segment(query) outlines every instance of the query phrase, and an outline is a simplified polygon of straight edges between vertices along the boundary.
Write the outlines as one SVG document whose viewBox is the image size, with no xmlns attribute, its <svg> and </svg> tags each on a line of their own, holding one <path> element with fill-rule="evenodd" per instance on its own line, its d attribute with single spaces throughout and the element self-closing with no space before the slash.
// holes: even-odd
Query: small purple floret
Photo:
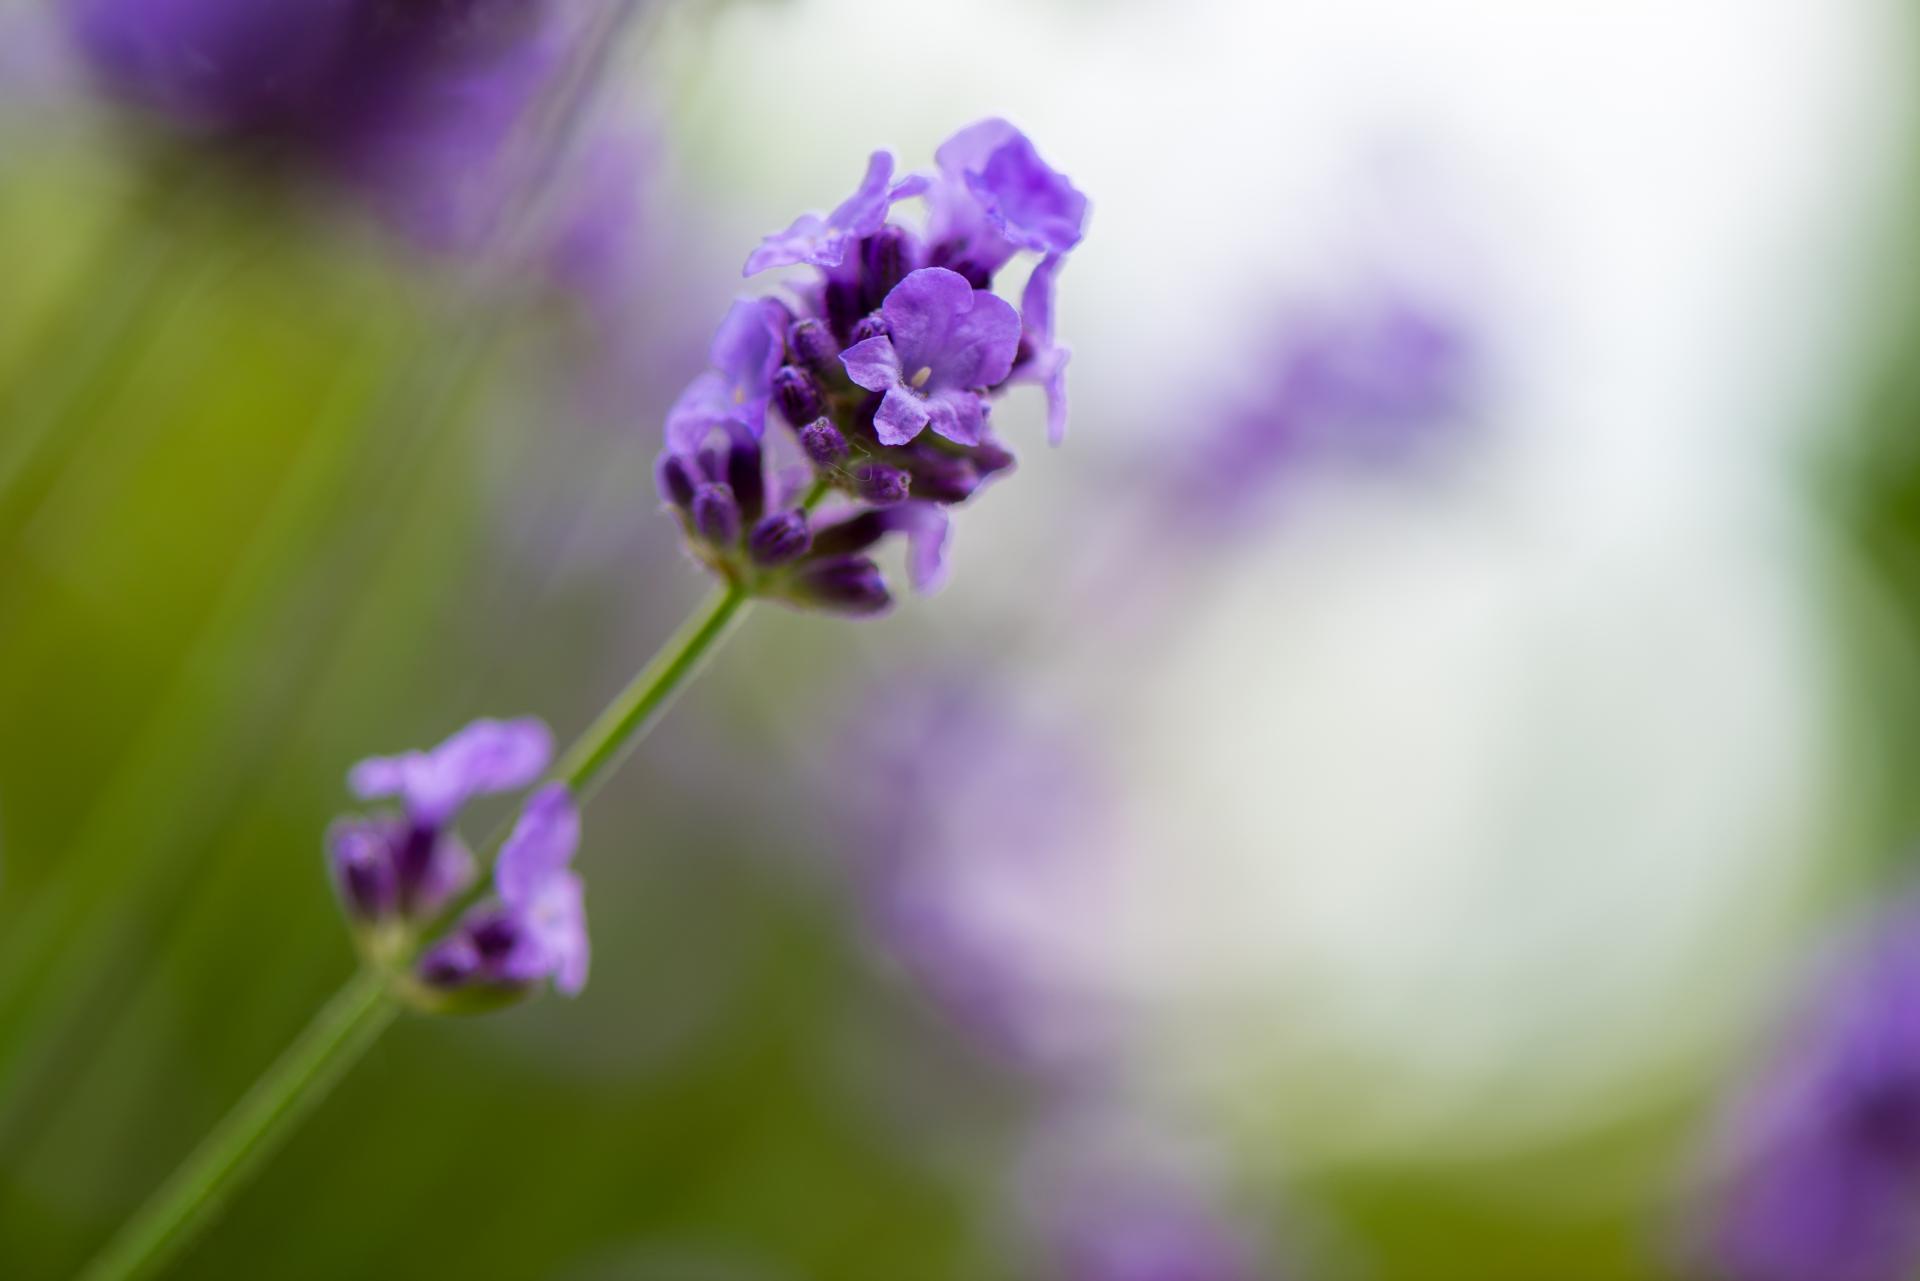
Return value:
<svg viewBox="0 0 1920 1281">
<path fill-rule="evenodd" d="M 708 354 L 713 367 L 692 382 L 668 412 L 666 427 L 668 448 L 677 453 L 692 453 L 709 432 L 730 422 L 743 423 L 758 438 L 764 430 L 765 412 L 772 395 L 773 376 L 782 362 L 788 318 L 785 308 L 771 299 L 736 301 L 717 332 Z"/>
<path fill-rule="evenodd" d="M 881 310 L 891 336 L 866 339 L 841 354 L 849 378 L 862 388 L 885 394 L 874 421 L 882 445 L 905 445 L 929 425 L 939 435 L 963 445 L 978 444 L 984 416 L 980 390 L 1006 379 L 1019 346 L 1020 320 L 1010 305 L 990 292 L 974 289 L 961 275 L 943 268 L 924 268 L 911 273 L 888 296 Z"/>
<path fill-rule="evenodd" d="M 748 258 L 741 274 L 746 277 L 776 267 L 805 263 L 824 268 L 840 267 L 853 243 L 880 230 L 894 201 L 918 192 L 917 186 L 891 184 L 894 160 L 890 152 L 882 150 L 872 153 L 865 176 L 855 192 L 827 215 L 803 214 L 784 230 L 766 237 Z"/>
<path fill-rule="evenodd" d="M 564 784 L 552 783 L 535 792 L 526 804 L 495 865 L 496 906 L 475 911 L 454 933 L 423 954 L 421 977 L 437 987 L 452 988 L 474 983 L 520 988 L 550 979 L 561 994 L 576 995 L 585 985 L 590 957 L 582 884 L 570 866 L 579 842 L 580 820 L 572 796 Z"/>
<path fill-rule="evenodd" d="M 935 152 L 942 179 L 931 191 L 934 214 L 931 238 L 936 246 L 936 259 L 992 273 L 1022 248 L 1055 255 L 1076 247 L 1082 236 L 1089 202 L 1065 177 L 1044 163 L 1024 134 L 1004 119 L 988 119 L 962 130 Z"/>
</svg>

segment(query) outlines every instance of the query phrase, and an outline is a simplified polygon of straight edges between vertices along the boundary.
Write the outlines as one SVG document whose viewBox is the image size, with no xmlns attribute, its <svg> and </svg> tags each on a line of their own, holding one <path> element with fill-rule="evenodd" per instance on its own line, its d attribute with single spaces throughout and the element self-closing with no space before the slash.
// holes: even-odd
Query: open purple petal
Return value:
<svg viewBox="0 0 1920 1281">
<path fill-rule="evenodd" d="M 888 389 L 874 420 L 876 432 L 882 444 L 892 446 L 907 444 L 927 426 L 931 417 L 930 406 L 899 384 Z"/>
<path fill-rule="evenodd" d="M 908 578 L 915 590 L 926 596 L 937 592 L 945 583 L 949 569 L 948 554 L 951 538 L 951 522 L 944 508 L 932 503 L 912 502 L 900 505 L 894 518 L 908 534 Z"/>
<path fill-rule="evenodd" d="M 1065 371 L 1071 349 L 1056 342 L 1054 335 L 1054 294 L 1056 277 L 1065 260 L 1064 254 L 1053 253 L 1042 259 L 1029 278 L 1022 295 L 1021 322 L 1032 353 L 1016 376 L 1020 381 L 1035 382 L 1043 387 L 1047 400 L 1048 443 L 1058 446 L 1064 439 L 1067 422 Z"/>
<path fill-rule="evenodd" d="M 540 789 L 528 800 L 512 832 L 501 851 L 495 870 L 496 887 L 502 901 L 511 908 L 521 908 L 535 901 L 546 882 L 564 872 L 574 855 L 580 836 L 580 817 L 567 786 L 554 782 Z"/>
<path fill-rule="evenodd" d="M 969 389 L 959 387 L 941 388 L 923 401 L 929 415 L 928 425 L 939 435 L 958 444 L 971 447 L 978 444 L 985 417 L 981 396 Z"/>
<path fill-rule="evenodd" d="M 1046 253 L 1060 253 L 1075 247 L 1082 237 L 1088 202 L 1066 177 L 1051 168 L 1038 156 L 1029 139 L 1017 132 L 995 150 L 980 168 L 966 170 L 966 184 L 998 231 L 1018 247 Z"/>
<path fill-rule="evenodd" d="M 783 359 L 785 332 L 790 317 L 778 301 L 762 299 L 736 301 L 717 331 L 710 350 L 711 364 L 725 377 L 727 389 L 737 407 L 758 404 L 763 409 L 770 395 L 773 376 Z M 749 415 L 740 416 L 757 430 L 762 424 Z"/>
<path fill-rule="evenodd" d="M 584 891 L 580 877 L 570 872 L 562 872 L 547 883 L 531 915 L 550 958 L 552 978 L 557 991 L 568 996 L 578 995 L 586 983 L 590 962 L 590 945 L 584 906 Z"/>
<path fill-rule="evenodd" d="M 363 800 L 399 794 L 414 822 L 432 827 L 445 823 L 469 796 L 521 787 L 537 777 L 551 757 L 552 745 L 550 731 L 537 719 L 527 718 L 512 721 L 476 720 L 430 751 L 361 761 L 349 773 L 349 785 Z"/>
<path fill-rule="evenodd" d="M 849 246 L 881 229 L 893 202 L 924 189 L 924 178 L 917 187 L 912 177 L 895 186 L 890 184 L 895 160 L 890 153 L 881 149 L 871 154 L 866 173 L 857 190 L 825 217 L 810 213 L 801 215 L 787 229 L 766 237 L 747 260 L 742 274 L 748 277 L 764 270 L 801 262 L 828 269 L 842 265 Z"/>
<path fill-rule="evenodd" d="M 992 387 L 1006 378 L 1019 347 L 1021 320 L 1011 305 L 989 291 L 973 290 L 965 305 L 953 315 L 944 346 L 936 361 L 929 361 L 938 385 L 956 388 Z"/>
<path fill-rule="evenodd" d="M 665 426 L 665 437 L 669 451 L 675 454 L 691 454 L 711 430 L 735 417 L 738 411 L 724 375 L 711 369 L 697 376 L 686 388 L 668 411 Z"/>
<path fill-rule="evenodd" d="M 909 380 L 920 368 L 933 366 L 942 357 L 956 316 L 973 307 L 975 289 L 961 274 L 945 268 L 933 267 L 912 271 L 888 294 L 881 308 L 894 348 Z"/>
<path fill-rule="evenodd" d="M 961 129 L 940 145 L 935 154 L 936 163 L 944 173 L 959 175 L 983 169 L 995 152 L 1010 141 L 1023 137 L 1019 129 L 1004 119 L 988 118 Z"/>
<path fill-rule="evenodd" d="M 840 359 L 850 379 L 857 385 L 869 391 L 887 391 L 902 380 L 902 367 L 900 359 L 890 339 L 884 335 L 854 344 L 839 355 Z"/>
<path fill-rule="evenodd" d="M 783 231 L 769 234 L 749 256 L 742 269 L 742 277 L 749 277 L 762 271 L 803 262 L 821 266 L 836 266 L 845 258 L 846 236 L 830 227 L 818 214 L 806 213 L 801 215 Z"/>
</svg>

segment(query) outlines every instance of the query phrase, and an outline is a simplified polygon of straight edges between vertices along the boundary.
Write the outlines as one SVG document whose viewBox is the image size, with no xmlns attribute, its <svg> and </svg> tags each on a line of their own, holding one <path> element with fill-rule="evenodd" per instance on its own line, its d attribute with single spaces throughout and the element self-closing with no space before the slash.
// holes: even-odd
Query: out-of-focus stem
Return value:
<svg viewBox="0 0 1920 1281">
<path fill-rule="evenodd" d="M 398 1008 L 379 973 L 369 969 L 360 971 L 320 1011 L 297 1038 L 81 1274 L 81 1281 L 125 1281 L 154 1274 L 195 1235 L 228 1195 L 283 1142 L 306 1113 L 311 1110 L 390 1023 Z"/>
</svg>

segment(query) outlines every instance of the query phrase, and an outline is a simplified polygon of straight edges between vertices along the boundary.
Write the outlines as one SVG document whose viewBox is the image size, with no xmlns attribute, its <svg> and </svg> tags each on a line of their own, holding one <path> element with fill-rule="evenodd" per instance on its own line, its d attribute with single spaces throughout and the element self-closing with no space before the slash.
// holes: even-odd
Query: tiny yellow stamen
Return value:
<svg viewBox="0 0 1920 1281">
<path fill-rule="evenodd" d="M 928 382 L 932 375 L 931 367 L 923 367 L 912 376 L 909 384 L 916 390 L 921 388 Z"/>
</svg>

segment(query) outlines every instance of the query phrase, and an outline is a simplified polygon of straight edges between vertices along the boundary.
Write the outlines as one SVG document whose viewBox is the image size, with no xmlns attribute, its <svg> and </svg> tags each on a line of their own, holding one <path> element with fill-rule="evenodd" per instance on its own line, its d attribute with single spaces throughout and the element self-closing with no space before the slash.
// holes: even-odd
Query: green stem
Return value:
<svg viewBox="0 0 1920 1281">
<path fill-rule="evenodd" d="M 233 1190 L 274 1151 L 391 1021 L 397 1009 L 379 972 L 361 970 L 319 1012 L 300 1035 L 81 1274 L 81 1281 L 126 1281 L 153 1273 L 186 1244 Z"/>
<path fill-rule="evenodd" d="M 80 1281 L 125 1281 L 153 1273 L 202 1229 L 224 1200 L 250 1175 L 385 1029 L 399 1008 L 386 976 L 372 968 L 362 970 L 328 1002 L 296 1040 L 90 1264 Z M 714 594 L 656 654 L 566 753 L 555 773 L 582 801 L 646 734 L 742 614 L 751 597 L 743 588 L 729 585 Z"/>
<path fill-rule="evenodd" d="M 729 585 L 714 593 L 703 608 L 695 612 L 563 756 L 555 775 L 572 789 L 578 802 L 584 805 L 606 773 L 638 743 L 743 612 L 750 596 L 738 585 Z"/>
</svg>

